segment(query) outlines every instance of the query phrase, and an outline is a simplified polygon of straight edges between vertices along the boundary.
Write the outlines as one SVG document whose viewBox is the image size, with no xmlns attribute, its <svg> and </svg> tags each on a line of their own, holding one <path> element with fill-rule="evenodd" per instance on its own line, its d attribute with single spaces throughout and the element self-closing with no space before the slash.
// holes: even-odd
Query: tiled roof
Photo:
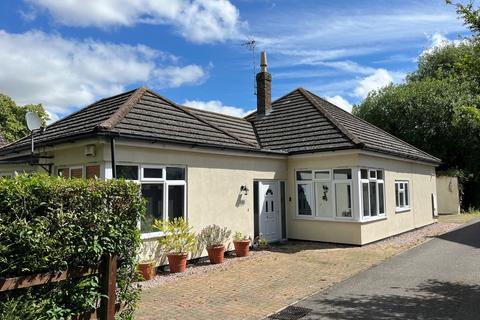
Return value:
<svg viewBox="0 0 480 320">
<path fill-rule="evenodd" d="M 244 118 L 239 118 L 178 105 L 150 90 L 144 87 L 98 101 L 75 113 L 47 127 L 45 131 L 35 137 L 37 145 L 50 145 L 64 141 L 89 136 L 112 135 L 137 139 L 250 151 L 284 154 L 295 154 L 350 149 L 359 149 L 387 154 L 404 158 L 436 163 L 440 160 L 418 149 L 301 88 L 295 90 L 273 102 L 271 112 L 258 119 L 255 112 Z M 28 136 L 0 149 L 0 155 L 29 148 L 30 140 Z"/>
<path fill-rule="evenodd" d="M 97 126 L 104 121 L 111 117 L 126 100 L 136 91 L 132 90 L 121 94 L 100 100 L 52 124 L 48 126 L 44 132 L 35 134 L 35 141 L 36 145 L 41 145 L 52 144 L 65 139 L 72 139 L 78 136 L 84 136 L 89 134 L 93 135 Z M 30 147 L 30 135 L 7 145 L 0 149 L 0 154 L 4 154 L 9 152 L 26 149 Z"/>
<path fill-rule="evenodd" d="M 257 120 L 255 113 L 246 118 L 253 122 L 261 147 L 276 150 L 282 150 L 290 153 L 332 150 L 354 148 L 355 144 L 342 131 L 314 106 L 308 98 L 300 90 L 296 90 L 273 102 L 270 113 Z"/>
<path fill-rule="evenodd" d="M 349 132 L 352 136 L 356 138 L 359 143 L 363 144 L 362 149 L 389 154 L 406 158 L 417 160 L 422 160 L 430 162 L 440 162 L 441 160 L 415 147 L 396 137 L 340 108 L 308 91 L 303 91 L 312 98 L 313 102 L 330 115 Z"/>
<path fill-rule="evenodd" d="M 251 124 L 244 119 L 218 115 L 203 111 L 180 106 L 148 89 L 143 87 L 115 96 L 100 100 L 84 108 L 69 116 L 50 125 L 41 133 L 35 134 L 36 145 L 51 145 L 65 140 L 91 136 L 114 134 L 118 136 L 183 144 L 196 145 L 264 152 L 260 150 L 256 141 Z M 30 137 L 25 137 L 0 149 L 0 155 L 9 153 L 28 148 L 30 144 Z"/>
</svg>

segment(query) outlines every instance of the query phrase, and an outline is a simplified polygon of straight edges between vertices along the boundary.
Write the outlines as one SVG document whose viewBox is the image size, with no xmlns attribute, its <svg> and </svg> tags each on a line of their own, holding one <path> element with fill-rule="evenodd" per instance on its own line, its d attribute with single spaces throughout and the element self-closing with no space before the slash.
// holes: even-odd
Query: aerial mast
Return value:
<svg viewBox="0 0 480 320">
<path fill-rule="evenodd" d="M 257 43 L 255 39 L 253 38 L 251 38 L 241 43 L 241 46 L 245 47 L 252 52 L 252 56 L 253 74 L 253 94 L 256 95 L 256 83 L 255 79 L 256 73 L 256 59 L 255 61 L 256 53 L 256 45 Z"/>
</svg>

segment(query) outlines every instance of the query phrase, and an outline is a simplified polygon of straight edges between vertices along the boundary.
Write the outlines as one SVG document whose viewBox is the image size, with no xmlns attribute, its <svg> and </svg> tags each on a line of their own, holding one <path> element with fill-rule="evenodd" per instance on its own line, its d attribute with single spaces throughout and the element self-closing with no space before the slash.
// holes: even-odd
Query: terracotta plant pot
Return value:
<svg viewBox="0 0 480 320">
<path fill-rule="evenodd" d="M 180 253 L 176 254 L 168 254 L 167 256 L 169 263 L 170 274 L 171 273 L 180 273 L 185 271 L 186 269 L 187 258 L 188 254 L 186 253 Z"/>
<path fill-rule="evenodd" d="M 139 263 L 138 265 L 138 269 L 145 281 L 153 279 L 155 276 L 157 271 L 157 267 L 152 263 Z"/>
<path fill-rule="evenodd" d="M 218 264 L 223 263 L 224 259 L 225 246 L 223 245 L 219 246 L 216 246 L 208 247 L 207 250 L 209 258 L 211 264 Z"/>
<path fill-rule="evenodd" d="M 249 252 L 250 240 L 236 240 L 234 241 L 233 241 L 235 249 L 236 256 L 239 257 L 244 257 L 249 255 Z"/>
</svg>

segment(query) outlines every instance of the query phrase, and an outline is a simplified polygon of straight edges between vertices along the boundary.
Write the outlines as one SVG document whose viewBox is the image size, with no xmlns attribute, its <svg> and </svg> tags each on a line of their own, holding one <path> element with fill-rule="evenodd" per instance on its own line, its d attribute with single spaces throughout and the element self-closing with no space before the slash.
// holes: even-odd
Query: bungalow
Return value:
<svg viewBox="0 0 480 320">
<path fill-rule="evenodd" d="M 125 178 L 139 183 L 144 197 L 148 200 L 148 214 L 139 227 L 147 244 L 160 236 L 151 226 L 152 220 L 185 217 L 197 231 L 210 224 L 218 224 L 254 237 L 261 233 L 270 241 L 298 239 L 361 245 L 433 223 L 436 215 L 436 182 L 435 167 L 440 163 L 439 159 L 416 148 L 343 110 L 305 89 L 299 88 L 271 102 L 271 75 L 267 72 L 266 57 L 262 52 L 261 70 L 257 75 L 257 110 L 243 119 L 179 105 L 150 89 L 143 87 L 100 100 L 50 125 L 42 132 L 34 133 L 35 155 L 31 156 L 29 136 L 0 148 L 0 174 L 9 175 L 16 171 L 47 170 L 50 174 L 74 177 Z"/>
</svg>

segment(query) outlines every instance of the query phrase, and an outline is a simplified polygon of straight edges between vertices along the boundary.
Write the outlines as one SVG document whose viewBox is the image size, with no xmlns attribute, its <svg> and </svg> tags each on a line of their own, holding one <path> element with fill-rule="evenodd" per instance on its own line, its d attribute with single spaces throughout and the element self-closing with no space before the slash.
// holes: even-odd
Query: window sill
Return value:
<svg viewBox="0 0 480 320">
<path fill-rule="evenodd" d="M 387 219 L 387 216 L 385 215 L 380 215 L 382 216 L 369 217 L 364 218 L 359 222 L 363 223 L 367 223 L 376 221 L 385 220 Z"/>
<path fill-rule="evenodd" d="M 412 209 L 409 207 L 405 208 L 396 208 L 395 213 L 403 213 L 408 212 Z"/>
<path fill-rule="evenodd" d="M 332 222 L 336 222 L 343 223 L 341 222 L 352 223 L 367 223 L 377 221 L 384 220 L 388 219 L 386 215 L 379 216 L 374 218 L 364 218 L 361 220 L 357 220 L 353 218 L 324 218 L 320 217 L 298 216 L 298 215 L 294 218 L 297 220 L 306 220 L 315 221 Z"/>
<path fill-rule="evenodd" d="M 149 233 L 141 233 L 141 237 L 140 235 L 141 240 L 157 239 L 164 236 L 164 233 L 162 232 L 151 232 Z"/>
<path fill-rule="evenodd" d="M 359 222 L 358 220 L 354 220 L 354 218 L 345 217 L 331 218 L 324 217 L 310 216 L 305 216 L 297 215 L 295 218 L 298 220 L 308 220 L 317 221 L 336 222 Z"/>
</svg>

